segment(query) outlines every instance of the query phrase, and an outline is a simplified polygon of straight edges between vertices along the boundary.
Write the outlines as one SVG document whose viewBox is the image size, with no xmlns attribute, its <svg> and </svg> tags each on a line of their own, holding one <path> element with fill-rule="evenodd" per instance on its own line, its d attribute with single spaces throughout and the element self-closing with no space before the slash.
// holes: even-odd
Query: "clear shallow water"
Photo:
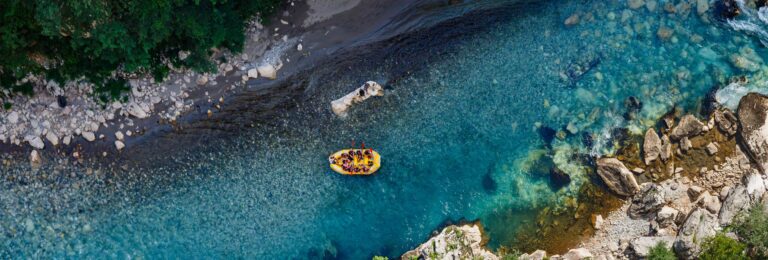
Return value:
<svg viewBox="0 0 768 260">
<path fill-rule="evenodd" d="M 638 133 L 675 105 L 697 112 L 699 100 L 715 85 L 725 84 L 729 76 L 745 73 L 729 63 L 729 55 L 748 47 L 764 58 L 766 54 L 756 39 L 731 31 L 729 26 L 703 22 L 693 10 L 687 15 L 665 13 L 661 4 L 654 10 L 627 10 L 623 1 L 544 1 L 470 15 L 437 28 L 408 35 L 352 54 L 333 64 L 327 64 L 298 82 L 298 92 L 310 94 L 267 122 L 253 121 L 255 128 L 228 128 L 222 133 L 191 128 L 135 148 L 113 167 L 90 167 L 63 162 L 34 172 L 23 165 L 4 170 L 0 201 L 3 256 L 89 256 L 174 258 L 178 257 L 323 258 L 364 259 L 376 254 L 396 256 L 427 239 L 432 231 L 449 221 L 480 219 L 491 237 L 491 247 L 517 245 L 515 232 L 546 207 L 562 209 L 576 206 L 571 202 L 582 183 L 589 181 L 576 153 L 611 153 L 610 134 L 615 127 L 626 127 Z M 383 155 L 386 163 L 377 176 L 350 179 L 329 172 L 325 156 L 351 144 L 351 140 L 364 141 Z M 358 107 L 346 121 L 331 117 L 327 102 L 351 90 L 370 78 L 385 83 L 388 94 Z M 570 123 L 575 133 L 546 147 L 534 126 L 541 125 L 561 130 Z M 553 190 L 544 161 L 551 161 L 571 176 L 573 182 L 561 189 Z M 633 95 L 644 103 L 635 120 L 624 120 L 624 100 Z M 586 64 L 600 62 L 576 82 L 567 76 L 573 63 Z M 576 11 L 582 14 L 580 25 L 564 27 L 562 22 Z M 673 28 L 673 34 L 666 40 L 658 39 L 659 26 Z M 233 113 L 230 120 L 247 125 L 249 117 Z M 592 148 L 583 146 L 584 132 L 596 141 Z M 215 122 L 196 127 L 218 128 Z"/>
</svg>

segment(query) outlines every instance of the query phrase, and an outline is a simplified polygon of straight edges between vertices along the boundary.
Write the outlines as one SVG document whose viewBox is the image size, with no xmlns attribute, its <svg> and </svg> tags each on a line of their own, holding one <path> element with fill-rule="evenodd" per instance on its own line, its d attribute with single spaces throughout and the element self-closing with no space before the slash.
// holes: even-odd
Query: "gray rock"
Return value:
<svg viewBox="0 0 768 260">
<path fill-rule="evenodd" d="M 721 203 L 718 197 L 712 195 L 708 192 L 703 192 L 696 202 L 696 204 L 703 208 L 707 209 L 710 213 L 717 214 L 721 208 Z"/>
<path fill-rule="evenodd" d="M 755 93 L 749 93 L 741 99 L 738 108 L 738 120 L 740 125 L 739 134 L 742 138 L 744 144 L 747 148 L 747 153 L 757 164 L 761 172 L 765 174 L 768 169 L 768 96 Z"/>
<path fill-rule="evenodd" d="M 671 249 L 675 241 L 675 236 L 653 236 L 655 237 L 647 236 L 643 237 L 638 237 L 630 241 L 630 247 L 637 257 L 647 257 L 650 249 L 656 245 L 661 242 L 665 243 L 667 248 Z"/>
<path fill-rule="evenodd" d="M 7 118 L 8 119 L 8 123 L 13 124 L 14 124 L 18 123 L 19 115 L 16 111 L 10 112 Z"/>
<path fill-rule="evenodd" d="M 759 201 L 760 199 L 766 191 L 766 189 L 764 181 L 760 175 L 755 173 L 752 173 L 746 177 L 745 181 L 747 193 L 753 201 Z"/>
<path fill-rule="evenodd" d="M 695 200 L 705 191 L 704 188 L 697 186 L 693 185 L 695 186 L 690 186 L 687 192 L 688 192 L 689 197 L 691 200 Z"/>
<path fill-rule="evenodd" d="M 30 164 L 34 167 L 36 167 L 42 164 L 42 159 L 37 150 L 32 150 L 29 157 Z"/>
<path fill-rule="evenodd" d="M 654 183 L 644 183 L 641 187 L 641 191 L 632 198 L 632 202 L 628 210 L 628 213 L 631 218 L 635 219 L 654 214 L 660 210 L 664 206 L 665 202 L 664 196 L 665 192 L 661 186 Z"/>
<path fill-rule="evenodd" d="M 704 124 L 700 121 L 694 116 L 689 114 L 682 117 L 678 125 L 672 129 L 670 136 L 671 140 L 679 140 L 684 137 L 690 137 L 695 136 L 702 132 Z"/>
<path fill-rule="evenodd" d="M 31 146 L 36 149 L 44 149 L 45 146 L 43 141 L 42 140 L 39 136 L 33 136 L 29 135 L 24 138 L 30 145 Z"/>
<path fill-rule="evenodd" d="M 658 212 L 656 216 L 656 221 L 659 225 L 661 227 L 669 227 L 675 224 L 680 213 L 678 210 L 667 206 L 663 206 Z M 672 244 L 670 241 L 669 245 L 671 246 Z"/>
<path fill-rule="evenodd" d="M 646 132 L 643 145 L 643 148 L 645 164 L 648 165 L 653 161 L 657 159 L 661 155 L 662 144 L 661 140 L 656 132 L 654 128 L 649 128 Z"/>
<path fill-rule="evenodd" d="M 562 259 L 567 260 L 577 260 L 591 258 L 594 256 L 585 248 L 578 248 L 576 249 L 572 249 L 562 256 Z"/>
<path fill-rule="evenodd" d="M 95 134 L 92 132 L 82 132 L 82 134 L 81 134 L 83 138 L 90 142 L 95 140 Z"/>
<path fill-rule="evenodd" d="M 720 226 L 726 226 L 732 223 L 734 217 L 743 211 L 748 209 L 751 205 L 751 203 L 747 190 L 744 186 L 740 185 L 735 188 L 731 189 L 728 194 L 725 201 L 723 203 L 719 213 L 718 219 Z"/>
<path fill-rule="evenodd" d="M 700 243 L 706 238 L 716 235 L 718 228 L 716 215 L 710 213 L 704 209 L 698 208 L 691 212 L 679 232 L 674 244 L 674 249 L 678 256 L 687 259 L 693 258 L 701 251 Z"/>
<path fill-rule="evenodd" d="M 738 130 L 738 123 L 739 125 L 738 119 L 734 113 L 728 109 L 719 109 L 714 112 L 713 116 L 716 124 L 719 129 L 728 136 L 732 136 L 736 134 Z"/>
<path fill-rule="evenodd" d="M 641 189 L 640 188 L 633 174 L 626 167 L 622 162 L 614 158 L 600 158 L 597 162 L 597 173 L 606 184 L 610 190 L 621 196 L 631 196 Z"/>
</svg>

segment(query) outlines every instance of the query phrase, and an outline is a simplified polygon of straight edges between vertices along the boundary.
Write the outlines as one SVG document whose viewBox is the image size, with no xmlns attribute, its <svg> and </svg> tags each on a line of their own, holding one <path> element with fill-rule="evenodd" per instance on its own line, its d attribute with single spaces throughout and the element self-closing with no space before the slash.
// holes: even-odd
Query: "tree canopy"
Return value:
<svg viewBox="0 0 768 260">
<path fill-rule="evenodd" d="M 48 79 L 60 82 L 84 78 L 94 84 L 102 91 L 110 91 L 123 87 L 112 73 L 118 69 L 127 73 L 149 73 L 161 79 L 169 72 L 167 64 L 203 71 L 214 69 L 209 60 L 209 50 L 214 47 L 224 47 L 236 52 L 241 51 L 244 41 L 245 24 L 257 14 L 266 15 L 274 11 L 280 0 L 5 0 L 0 3 L 0 86 L 14 93 L 32 94 L 31 84 L 20 84 L 20 80 L 31 74 L 44 76 Z M 178 57 L 179 51 L 189 51 L 189 56 L 182 60 Z"/>
</svg>

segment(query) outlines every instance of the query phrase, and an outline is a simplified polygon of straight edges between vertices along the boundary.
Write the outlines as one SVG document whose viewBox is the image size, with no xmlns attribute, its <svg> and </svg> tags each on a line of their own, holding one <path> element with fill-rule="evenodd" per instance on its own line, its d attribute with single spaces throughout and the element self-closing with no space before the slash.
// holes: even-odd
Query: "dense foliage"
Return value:
<svg viewBox="0 0 768 260">
<path fill-rule="evenodd" d="M 759 204 L 750 209 L 747 214 L 738 218 L 733 227 L 734 231 L 738 233 L 739 237 L 750 247 L 751 255 L 764 259 L 768 259 L 768 214 L 765 213 L 763 205 Z"/>
<path fill-rule="evenodd" d="M 728 259 L 733 260 L 748 259 L 745 253 L 746 245 L 736 240 L 729 237 L 722 233 L 718 233 L 716 236 L 705 239 L 702 245 L 702 250 L 699 259 L 704 260 L 717 260 Z"/>
<path fill-rule="evenodd" d="M 654 246 L 650 248 L 647 258 L 649 260 L 676 260 L 678 259 L 672 250 L 668 248 L 668 247 L 664 241 L 660 241 L 659 243 Z"/>
<path fill-rule="evenodd" d="M 119 93 L 126 85 L 112 74 L 118 68 L 127 73 L 150 73 L 157 78 L 162 78 L 169 72 L 167 63 L 180 67 L 187 67 L 202 71 L 214 68 L 208 60 L 211 47 L 224 47 L 234 51 L 241 51 L 244 41 L 244 31 L 246 22 L 258 14 L 266 14 L 273 11 L 281 0 L 57 0 L 0 0 L 0 85 L 6 92 L 32 94 L 31 84 L 20 84 L 20 80 L 30 74 L 41 75 L 58 82 L 84 78 L 100 87 L 101 93 Z M 178 58 L 179 51 L 187 51 L 191 54 L 184 61 Z M 0 93 L 0 98 L 7 99 L 7 94 Z"/>
</svg>

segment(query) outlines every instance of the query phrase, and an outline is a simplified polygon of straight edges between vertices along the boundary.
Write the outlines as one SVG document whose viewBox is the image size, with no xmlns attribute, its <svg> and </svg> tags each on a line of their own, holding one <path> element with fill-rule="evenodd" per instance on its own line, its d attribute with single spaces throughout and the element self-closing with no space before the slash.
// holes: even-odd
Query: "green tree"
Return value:
<svg viewBox="0 0 768 260">
<path fill-rule="evenodd" d="M 716 236 L 705 239 L 702 245 L 702 250 L 699 256 L 700 260 L 721 260 L 726 259 L 733 260 L 748 259 L 745 254 L 746 245 L 719 232 Z"/>
<path fill-rule="evenodd" d="M 8 0 L 0 2 L 0 75 L 0 99 L 6 99 L 12 93 L 32 94 L 31 85 L 21 80 L 30 74 L 41 75 L 58 82 L 83 79 L 98 85 L 106 98 L 113 98 L 114 94 L 124 91 L 125 83 L 112 73 L 118 69 L 126 73 L 150 73 L 159 79 L 165 77 L 169 71 L 168 65 L 191 68 L 200 71 L 208 71 L 214 68 L 209 61 L 210 48 L 227 48 L 235 52 L 243 48 L 245 23 L 258 14 L 266 15 L 274 11 L 280 0 Z M 178 57 L 179 51 L 189 51 L 189 56 L 183 60 Z"/>
<path fill-rule="evenodd" d="M 765 259 L 768 258 L 768 214 L 765 213 L 763 205 L 759 204 L 750 209 L 746 214 L 737 218 L 733 227 L 734 230 L 745 243 L 750 247 L 752 255 Z"/>
<path fill-rule="evenodd" d="M 650 248 L 647 259 L 650 260 L 676 260 L 677 258 L 673 251 L 669 249 L 665 241 L 661 241 L 654 246 Z"/>
</svg>

